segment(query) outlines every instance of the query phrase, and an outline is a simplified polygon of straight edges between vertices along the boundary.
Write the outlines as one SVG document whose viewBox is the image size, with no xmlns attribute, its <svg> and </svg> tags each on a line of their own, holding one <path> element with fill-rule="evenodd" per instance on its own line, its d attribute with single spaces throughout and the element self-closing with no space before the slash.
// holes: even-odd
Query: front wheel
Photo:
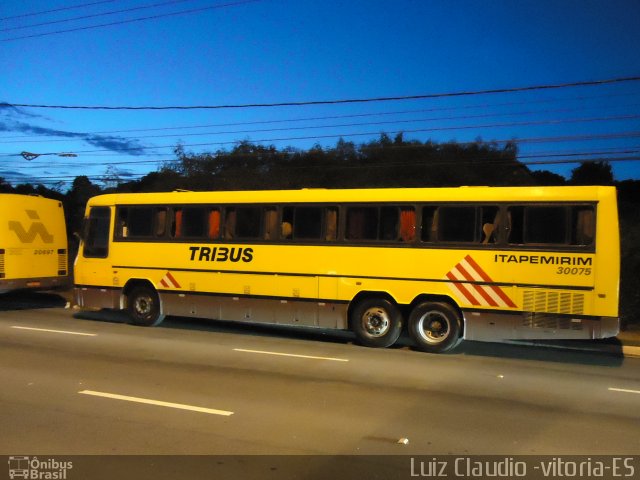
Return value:
<svg viewBox="0 0 640 480">
<path fill-rule="evenodd" d="M 448 303 L 434 302 L 423 302 L 415 307 L 412 311 L 409 317 L 408 329 L 411 337 L 415 343 L 418 349 L 426 352 L 437 353 L 445 352 L 454 348 L 461 340 L 461 320 L 460 315 L 456 309 Z"/>
<path fill-rule="evenodd" d="M 375 298 L 371 298 L 360 301 L 354 308 L 351 314 L 351 327 L 360 342 L 364 345 L 370 347 L 388 347 L 394 344 L 399 337 L 402 329 L 402 315 L 398 308 L 391 302 L 385 299 Z"/>
<path fill-rule="evenodd" d="M 161 314 L 160 301 L 157 292 L 153 289 L 144 285 L 134 287 L 128 297 L 128 313 L 135 325 L 146 326 L 155 326 L 161 323 L 165 316 Z"/>
</svg>

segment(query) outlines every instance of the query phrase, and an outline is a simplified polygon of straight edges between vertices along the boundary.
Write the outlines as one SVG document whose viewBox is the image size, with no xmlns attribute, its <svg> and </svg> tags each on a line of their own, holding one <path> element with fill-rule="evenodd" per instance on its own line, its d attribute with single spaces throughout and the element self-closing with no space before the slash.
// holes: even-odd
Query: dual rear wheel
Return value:
<svg viewBox="0 0 640 480">
<path fill-rule="evenodd" d="M 408 325 L 408 331 L 417 349 L 427 352 L 438 353 L 447 351 L 455 347 L 461 340 L 461 317 L 456 308 L 446 302 L 439 302 L 425 301 L 415 306 L 411 311 L 407 321 Z M 397 341 L 402 331 L 403 319 L 400 309 L 392 302 L 383 298 L 367 298 L 357 302 L 350 315 L 351 327 L 359 341 L 365 346 L 374 347 L 389 347 Z"/>
</svg>

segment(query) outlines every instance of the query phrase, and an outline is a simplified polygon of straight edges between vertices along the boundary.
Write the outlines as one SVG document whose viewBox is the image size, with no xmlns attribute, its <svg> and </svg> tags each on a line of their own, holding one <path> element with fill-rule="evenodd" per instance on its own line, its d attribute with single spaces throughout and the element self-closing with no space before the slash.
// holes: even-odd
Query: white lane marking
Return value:
<svg viewBox="0 0 640 480">
<path fill-rule="evenodd" d="M 78 391 L 79 394 L 89 395 L 113 399 L 133 402 L 179 409 L 224 416 L 228 416 L 233 415 L 234 412 L 228 411 L 195 406 L 191 405 L 174 403 L 155 400 L 109 393 L 89 390 Z"/>
<path fill-rule="evenodd" d="M 617 388 L 609 387 L 608 390 L 611 391 L 627 393 L 631 393 L 640 394 L 640 391 L 636 390 L 625 389 L 621 389 Z"/>
<path fill-rule="evenodd" d="M 55 333 L 67 334 L 71 335 L 90 336 L 97 336 L 97 334 L 78 332 L 66 331 L 60 330 L 46 329 L 30 327 L 16 326 L 11 326 L 11 328 L 24 330 L 37 331 Z"/>
<path fill-rule="evenodd" d="M 269 355 L 290 357 L 310 359 L 343 362 L 347 362 L 350 360 L 346 359 L 329 357 L 313 356 L 304 355 L 292 354 L 277 352 L 265 351 L 255 350 L 241 349 L 235 348 L 232 350 L 239 352 L 252 353 Z"/>
</svg>

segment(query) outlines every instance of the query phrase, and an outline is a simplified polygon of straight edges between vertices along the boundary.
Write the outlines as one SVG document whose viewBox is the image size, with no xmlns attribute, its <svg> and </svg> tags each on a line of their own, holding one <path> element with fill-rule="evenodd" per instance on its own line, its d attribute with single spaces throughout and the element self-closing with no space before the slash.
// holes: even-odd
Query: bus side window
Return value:
<svg viewBox="0 0 640 480">
<path fill-rule="evenodd" d="M 171 232 L 173 238 L 182 238 L 182 217 L 183 213 L 182 208 L 175 208 L 174 211 L 174 215 Z"/>
<path fill-rule="evenodd" d="M 572 208 L 572 214 L 571 245 L 582 246 L 587 246 L 592 245 L 595 237 L 595 213 L 592 206 L 577 206 Z"/>
<path fill-rule="evenodd" d="M 448 242 L 461 242 L 468 243 L 476 241 L 476 207 L 466 206 L 445 206 L 438 209 L 439 216 L 437 241 Z"/>
<path fill-rule="evenodd" d="M 567 224 L 567 208 L 563 206 L 527 206 L 525 209 L 525 217 L 524 240 L 526 244 L 567 244 L 566 232 Z"/>
<path fill-rule="evenodd" d="M 109 237 L 110 221 L 110 207 L 92 207 L 90 211 L 89 216 L 85 221 L 83 239 L 84 237 L 83 256 L 87 258 L 106 258 L 108 255 Z"/>
<path fill-rule="evenodd" d="M 480 224 L 482 229 L 480 238 L 483 244 L 492 244 L 497 243 L 500 228 L 499 223 L 499 211 L 498 207 L 488 206 L 481 207 L 481 220 Z"/>
<path fill-rule="evenodd" d="M 278 211 L 274 208 L 267 208 L 265 211 L 265 219 L 264 217 L 265 225 L 265 232 L 264 236 L 265 240 L 276 240 L 278 237 Z"/>
<path fill-rule="evenodd" d="M 507 243 L 515 245 L 520 245 L 524 243 L 524 207 L 516 206 L 514 207 L 509 207 L 507 213 L 507 230 L 508 234 L 507 239 Z"/>
<path fill-rule="evenodd" d="M 320 240 L 322 236 L 323 209 L 319 207 L 296 207 L 294 213 L 293 238 L 297 240 Z"/>
<path fill-rule="evenodd" d="M 220 235 L 220 225 L 221 217 L 220 210 L 216 209 L 209 210 L 208 219 L 208 239 L 218 239 Z"/>
<path fill-rule="evenodd" d="M 208 231 L 207 227 L 208 215 L 207 208 L 200 206 L 195 207 L 185 207 L 183 210 L 183 219 L 182 231 L 185 238 L 203 239 L 206 238 Z"/>
<path fill-rule="evenodd" d="M 400 237 L 399 232 L 400 216 L 399 207 L 381 207 L 379 214 L 380 221 L 379 224 L 379 228 L 378 239 L 388 241 L 398 241 Z"/>
<path fill-rule="evenodd" d="M 326 209 L 325 214 L 325 227 L 326 225 L 325 234 L 325 240 L 330 241 L 334 241 L 337 239 L 338 225 L 338 211 L 336 207 L 331 207 Z"/>
<path fill-rule="evenodd" d="M 435 242 L 437 237 L 438 211 L 438 207 L 434 206 L 423 206 L 422 209 L 421 236 L 421 240 L 424 242 Z"/>
<path fill-rule="evenodd" d="M 414 207 L 406 208 L 402 207 L 400 214 L 400 239 L 404 242 L 408 243 L 414 241 L 416 236 L 416 213 Z"/>
<path fill-rule="evenodd" d="M 128 238 L 128 208 L 122 207 L 117 209 L 117 219 L 115 233 L 116 238 Z"/>
<path fill-rule="evenodd" d="M 258 207 L 237 207 L 235 210 L 236 216 L 235 237 L 246 239 L 259 239 L 261 235 L 262 225 L 262 208 Z"/>
<path fill-rule="evenodd" d="M 167 208 L 160 207 L 155 210 L 155 233 L 154 231 L 156 237 L 161 237 L 165 236 L 166 228 Z"/>
<path fill-rule="evenodd" d="M 378 222 L 378 209 L 375 207 L 352 207 L 347 210 L 346 240 L 377 240 Z"/>
<path fill-rule="evenodd" d="M 224 235 L 224 240 L 231 240 L 234 238 L 236 223 L 236 217 L 237 219 L 235 208 L 231 207 L 227 207 L 226 209 Z"/>
</svg>

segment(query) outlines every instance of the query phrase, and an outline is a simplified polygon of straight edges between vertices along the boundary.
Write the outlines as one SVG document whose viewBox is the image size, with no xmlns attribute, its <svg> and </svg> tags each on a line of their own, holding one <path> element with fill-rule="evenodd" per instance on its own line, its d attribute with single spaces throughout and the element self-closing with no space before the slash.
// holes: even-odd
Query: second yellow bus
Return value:
<svg viewBox="0 0 640 480">
<path fill-rule="evenodd" d="M 239 192 L 185 192 L 105 195 L 92 198 L 87 205 L 83 239 L 75 266 L 76 298 L 80 307 L 126 309 L 136 324 L 157 325 L 167 314 L 223 320 L 352 330 L 363 345 L 383 347 L 394 344 L 405 327 L 418 349 L 433 352 L 449 351 L 462 339 L 497 341 L 508 339 L 585 339 L 615 336 L 618 332 L 619 235 L 615 188 L 609 187 L 464 187 L 454 188 L 263 191 Z"/>
</svg>

